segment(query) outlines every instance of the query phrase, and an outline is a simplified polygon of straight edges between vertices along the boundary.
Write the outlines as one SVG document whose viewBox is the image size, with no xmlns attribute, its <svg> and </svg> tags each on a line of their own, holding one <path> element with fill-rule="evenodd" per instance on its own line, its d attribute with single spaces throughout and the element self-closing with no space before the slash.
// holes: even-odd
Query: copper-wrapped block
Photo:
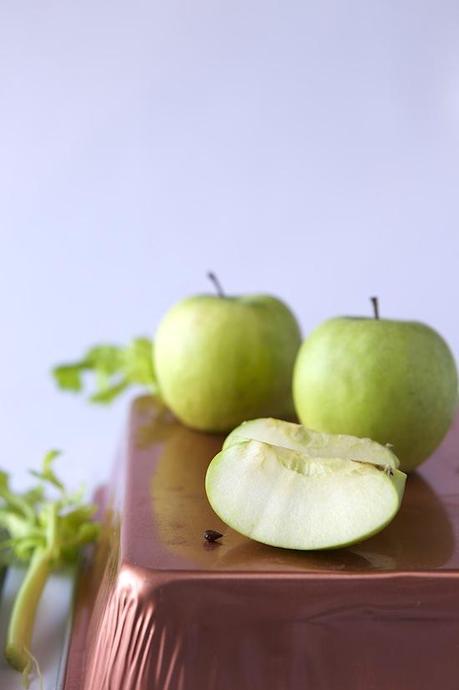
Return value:
<svg viewBox="0 0 459 690">
<path fill-rule="evenodd" d="M 342 551 L 296 552 L 265 546 L 238 535 L 220 521 L 209 506 L 204 491 L 204 477 L 208 463 L 221 446 L 222 438 L 186 430 L 151 399 L 141 398 L 133 404 L 125 448 L 103 500 L 104 531 L 96 552 L 81 570 L 64 690 L 433 690 L 456 690 L 459 686 L 459 428 L 453 429 L 439 451 L 408 482 L 402 509 L 392 524 L 376 537 Z M 202 538 L 207 529 L 219 530 L 224 536 L 212 544 Z"/>
</svg>

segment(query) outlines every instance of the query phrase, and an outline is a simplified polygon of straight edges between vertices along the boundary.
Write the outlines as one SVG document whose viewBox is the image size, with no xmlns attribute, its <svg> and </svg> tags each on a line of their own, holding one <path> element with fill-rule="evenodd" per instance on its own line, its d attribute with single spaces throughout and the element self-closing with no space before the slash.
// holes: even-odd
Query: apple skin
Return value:
<svg viewBox="0 0 459 690">
<path fill-rule="evenodd" d="M 387 472 L 373 464 L 351 460 L 348 456 L 349 449 L 347 443 L 340 454 L 339 441 L 328 434 L 320 450 L 324 453 L 320 456 L 299 451 L 254 440 L 241 441 L 225 448 L 213 458 L 207 470 L 205 484 L 207 496 L 212 507 L 221 520 L 240 533 L 265 544 L 290 549 L 313 550 L 345 547 L 363 540 L 382 530 L 394 517 L 399 509 L 403 497 L 406 475 L 393 467 Z M 385 454 L 383 447 L 380 451 L 384 459 Z M 367 440 L 369 446 L 376 444 Z"/>
<path fill-rule="evenodd" d="M 301 343 L 301 333 L 295 317 L 285 304 L 274 296 L 260 295 L 236 297 L 200 295 L 185 299 L 173 307 L 161 321 L 155 337 L 154 362 L 161 395 L 168 406 L 185 425 L 202 431 L 215 432 L 228 431 L 247 419 L 263 416 L 291 418 L 294 413 L 291 385 L 294 362 Z"/>
<path fill-rule="evenodd" d="M 391 443 L 404 471 L 411 471 L 428 457 L 440 443 L 449 429 L 456 410 L 458 385 L 456 365 L 452 353 L 441 336 L 428 326 L 418 322 L 342 317 L 323 322 L 304 342 L 296 360 L 293 381 L 293 393 L 297 414 L 303 424 L 318 431 L 368 437 L 382 444 Z"/>
</svg>

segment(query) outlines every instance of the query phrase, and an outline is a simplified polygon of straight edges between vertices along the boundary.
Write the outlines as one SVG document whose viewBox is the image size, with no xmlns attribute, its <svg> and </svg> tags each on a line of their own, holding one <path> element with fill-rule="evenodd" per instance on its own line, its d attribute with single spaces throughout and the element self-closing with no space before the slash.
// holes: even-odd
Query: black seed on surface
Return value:
<svg viewBox="0 0 459 690">
<path fill-rule="evenodd" d="M 209 529 L 210 530 L 205 530 L 204 535 L 203 534 L 205 540 L 209 542 L 214 542 L 221 538 L 223 534 L 215 530 Z"/>
</svg>

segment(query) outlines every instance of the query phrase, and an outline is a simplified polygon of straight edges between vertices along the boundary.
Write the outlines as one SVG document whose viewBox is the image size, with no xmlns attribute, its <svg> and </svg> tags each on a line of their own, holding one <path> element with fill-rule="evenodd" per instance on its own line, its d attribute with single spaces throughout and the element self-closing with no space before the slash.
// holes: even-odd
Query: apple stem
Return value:
<svg viewBox="0 0 459 690">
<path fill-rule="evenodd" d="M 224 292 L 221 284 L 215 273 L 211 272 L 207 272 L 207 276 L 209 279 L 213 284 L 219 297 L 225 297 L 225 293 Z"/>
<path fill-rule="evenodd" d="M 373 307 L 374 317 L 378 321 L 380 317 L 379 314 L 379 304 L 378 297 L 373 296 L 370 299 L 372 303 Z"/>
</svg>

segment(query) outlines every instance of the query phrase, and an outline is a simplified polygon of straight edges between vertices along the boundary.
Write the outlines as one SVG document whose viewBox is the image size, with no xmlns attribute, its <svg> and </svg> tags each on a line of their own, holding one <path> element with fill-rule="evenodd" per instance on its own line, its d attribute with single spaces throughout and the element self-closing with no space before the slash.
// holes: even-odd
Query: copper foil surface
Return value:
<svg viewBox="0 0 459 690">
<path fill-rule="evenodd" d="M 408 479 L 406 493 L 399 515 L 381 534 L 353 547 L 335 551 L 297 552 L 264 546 L 239 535 L 220 521 L 209 506 L 204 491 L 204 477 L 208 463 L 221 446 L 222 438 L 185 429 L 151 398 L 140 398 L 133 403 L 124 447 L 110 482 L 101 498 L 104 532 L 97 548 L 82 566 L 63 690 L 433 690 L 459 690 L 459 424 L 454 427 L 437 453 Z M 210 528 L 224 533 L 219 543 L 206 543 L 202 533 Z"/>
</svg>

